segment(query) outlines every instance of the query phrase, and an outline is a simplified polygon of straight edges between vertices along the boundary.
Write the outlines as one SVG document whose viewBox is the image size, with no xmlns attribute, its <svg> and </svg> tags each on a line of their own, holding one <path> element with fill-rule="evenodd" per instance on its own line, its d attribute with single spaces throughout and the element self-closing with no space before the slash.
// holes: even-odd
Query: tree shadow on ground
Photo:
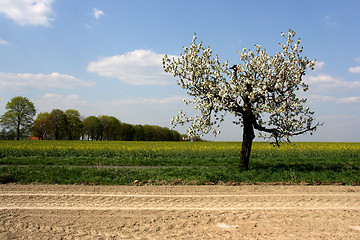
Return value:
<svg viewBox="0 0 360 240">
<path fill-rule="evenodd" d="M 298 172 L 320 172 L 327 171 L 338 172 L 342 172 L 345 170 L 360 170 L 360 166 L 346 164 L 344 163 L 328 163 L 324 164 L 310 163 L 270 163 L 269 162 L 263 163 L 256 161 L 252 163 L 250 163 L 250 170 L 266 170 L 281 171 L 279 170 L 286 171 L 292 171 L 296 170 Z"/>
</svg>

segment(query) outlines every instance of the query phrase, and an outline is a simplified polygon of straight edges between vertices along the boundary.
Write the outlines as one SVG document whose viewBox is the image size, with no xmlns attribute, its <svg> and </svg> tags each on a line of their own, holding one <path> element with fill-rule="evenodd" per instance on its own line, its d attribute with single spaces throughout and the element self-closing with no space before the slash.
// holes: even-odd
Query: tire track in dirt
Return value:
<svg viewBox="0 0 360 240">
<path fill-rule="evenodd" d="M 66 193 L 43 193 L 9 192 L 7 193 L 0 193 L 0 209 L 41 209 L 53 210 L 57 209 L 62 210 L 135 210 L 139 209 L 144 210 L 247 210 L 299 210 L 303 209 L 312 210 L 330 209 L 337 210 L 360 210 L 360 194 L 355 193 L 339 194 L 266 194 L 244 195 L 195 195 L 145 194 L 120 194 Z"/>
<path fill-rule="evenodd" d="M 235 187 L 217 186 L 147 186 L 143 187 L 105 186 L 66 186 L 44 185 L 10 185 L 0 185 L 0 239 L 19 239 L 23 238 L 34 239 L 360 239 L 360 187 L 323 186 L 319 187 L 291 186 L 239 186 Z"/>
</svg>

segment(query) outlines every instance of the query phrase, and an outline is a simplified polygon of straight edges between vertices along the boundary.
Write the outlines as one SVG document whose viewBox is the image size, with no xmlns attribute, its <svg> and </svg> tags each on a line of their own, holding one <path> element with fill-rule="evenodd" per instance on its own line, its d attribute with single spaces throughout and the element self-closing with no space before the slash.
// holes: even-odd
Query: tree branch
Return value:
<svg viewBox="0 0 360 240">
<path fill-rule="evenodd" d="M 315 131 L 318 126 L 321 126 L 325 123 L 319 123 L 319 121 L 316 125 L 310 128 L 307 128 L 302 130 L 295 133 L 292 133 L 292 136 L 296 136 L 298 135 L 305 134 L 307 132 L 311 131 Z"/>
</svg>

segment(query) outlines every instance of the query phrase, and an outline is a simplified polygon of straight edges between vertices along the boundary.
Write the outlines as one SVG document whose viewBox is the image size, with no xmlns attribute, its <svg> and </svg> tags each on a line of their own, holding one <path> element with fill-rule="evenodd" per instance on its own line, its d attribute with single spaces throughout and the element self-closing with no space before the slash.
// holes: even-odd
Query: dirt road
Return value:
<svg viewBox="0 0 360 240">
<path fill-rule="evenodd" d="M 69 186 L 45 185 L 21 185 L 7 184 L 0 186 L 0 239 L 360 239 L 360 187 L 344 186 L 199 186 Z"/>
</svg>

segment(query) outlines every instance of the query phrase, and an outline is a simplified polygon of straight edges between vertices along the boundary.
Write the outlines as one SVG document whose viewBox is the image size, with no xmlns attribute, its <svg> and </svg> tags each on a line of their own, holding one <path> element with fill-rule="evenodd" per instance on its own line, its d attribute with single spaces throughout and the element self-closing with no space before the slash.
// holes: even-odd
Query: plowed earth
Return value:
<svg viewBox="0 0 360 240">
<path fill-rule="evenodd" d="M 239 186 L 94 186 L 26 185 L 6 184 L 0 186 L 0 239 L 360 239 L 360 187 L 356 186 L 253 186 L 249 185 Z"/>
</svg>

